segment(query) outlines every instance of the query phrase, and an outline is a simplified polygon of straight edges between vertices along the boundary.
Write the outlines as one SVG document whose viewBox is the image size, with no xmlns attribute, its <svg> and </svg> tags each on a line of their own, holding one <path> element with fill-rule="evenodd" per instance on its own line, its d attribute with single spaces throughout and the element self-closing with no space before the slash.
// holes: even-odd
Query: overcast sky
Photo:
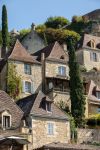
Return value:
<svg viewBox="0 0 100 150">
<path fill-rule="evenodd" d="M 4 3 L 7 7 L 8 15 L 9 26 L 9 30 L 13 29 L 14 28 L 18 30 L 25 28 L 29 28 L 33 21 L 37 26 L 37 24 L 41 24 L 45 22 L 48 17 L 53 16 L 63 16 L 69 19 L 71 19 L 73 15 L 82 15 L 87 13 L 96 9 L 100 9 L 100 0 L 0 0 L 0 26 L 1 24 L 1 18 L 2 6 Z"/>
</svg>

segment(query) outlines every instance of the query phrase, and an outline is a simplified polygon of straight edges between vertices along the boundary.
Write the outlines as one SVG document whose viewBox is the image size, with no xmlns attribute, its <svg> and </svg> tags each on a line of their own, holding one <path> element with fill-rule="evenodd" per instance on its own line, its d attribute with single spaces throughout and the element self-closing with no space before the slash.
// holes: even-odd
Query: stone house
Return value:
<svg viewBox="0 0 100 150">
<path fill-rule="evenodd" d="M 21 126 L 21 124 L 23 116 L 23 112 L 16 104 L 13 99 L 9 98 L 11 97 L 3 91 L 0 90 L 0 150 L 6 150 L 4 149 L 8 150 L 12 147 L 17 150 L 23 150 L 24 147 L 23 146 L 24 144 L 28 144 L 29 143 L 25 140 L 27 139 L 22 138 L 20 130 Z M 14 145 L 11 143 L 11 139 L 14 143 L 16 138 L 20 140 L 16 142 L 16 145 Z M 24 143 L 21 142 L 23 141 Z"/>
<path fill-rule="evenodd" d="M 100 37 L 94 36 L 88 34 L 84 34 L 83 38 L 82 38 L 78 44 L 78 50 L 76 52 L 77 57 L 77 61 L 78 61 L 80 65 L 84 66 L 88 71 L 94 68 L 97 70 L 100 70 L 100 56 L 99 58 L 100 54 Z"/>
<path fill-rule="evenodd" d="M 40 37 L 35 30 L 35 26 L 33 23 L 31 26 L 31 31 L 23 38 L 21 42 L 22 44 L 30 54 L 31 54 L 45 47 L 45 41 L 44 43 L 43 39 L 40 38 Z"/>
<path fill-rule="evenodd" d="M 62 101 L 68 103 L 68 106 L 70 102 L 69 97 L 69 72 L 68 61 L 68 57 L 67 53 L 66 53 L 61 45 L 57 42 L 53 43 L 46 47 L 41 50 L 40 50 L 33 54 L 33 56 L 36 56 L 38 61 L 40 61 L 42 64 L 42 89 L 45 94 L 46 94 L 57 103 L 61 102 Z"/>
<path fill-rule="evenodd" d="M 20 97 L 24 97 L 39 91 L 42 87 L 41 88 L 42 78 L 41 67 L 41 63 L 37 61 L 34 57 L 30 55 L 27 51 L 18 40 L 17 40 L 13 49 L 11 53 L 8 58 L 8 66 L 9 68 L 9 64 L 13 63 L 15 66 L 16 71 L 19 76 L 21 77 L 22 85 L 22 92 L 20 96 Z"/>
<path fill-rule="evenodd" d="M 24 114 L 25 125 L 24 126 L 23 133 L 30 134 L 31 132 L 31 149 L 36 149 L 41 147 L 45 145 L 53 142 L 68 143 L 70 140 L 70 125 L 69 121 L 68 116 L 57 107 L 54 103 L 52 99 L 51 99 L 40 91 L 38 92 L 40 93 L 30 95 L 30 96 L 20 99 L 17 103 L 19 107 L 23 110 Z M 29 132 L 26 132 L 28 127 L 28 129 L 31 129 L 27 131 Z"/>
<path fill-rule="evenodd" d="M 92 79 L 87 85 L 87 95 L 86 102 L 87 100 L 86 105 L 86 117 L 89 117 L 89 115 L 97 114 L 100 113 L 100 87 L 96 84 L 95 83 Z"/>
</svg>

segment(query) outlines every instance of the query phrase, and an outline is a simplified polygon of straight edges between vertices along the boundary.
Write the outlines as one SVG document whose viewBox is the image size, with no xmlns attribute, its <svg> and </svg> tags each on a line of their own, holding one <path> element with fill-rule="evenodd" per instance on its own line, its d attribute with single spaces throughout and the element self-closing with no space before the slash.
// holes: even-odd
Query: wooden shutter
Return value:
<svg viewBox="0 0 100 150">
<path fill-rule="evenodd" d="M 26 93 L 25 92 L 25 81 L 23 79 L 22 84 L 22 92 Z"/>
<path fill-rule="evenodd" d="M 93 52 L 90 52 L 90 60 L 93 61 Z"/>
<path fill-rule="evenodd" d="M 33 95 L 35 91 L 34 90 L 34 84 L 35 83 L 31 82 L 31 92 Z"/>
</svg>

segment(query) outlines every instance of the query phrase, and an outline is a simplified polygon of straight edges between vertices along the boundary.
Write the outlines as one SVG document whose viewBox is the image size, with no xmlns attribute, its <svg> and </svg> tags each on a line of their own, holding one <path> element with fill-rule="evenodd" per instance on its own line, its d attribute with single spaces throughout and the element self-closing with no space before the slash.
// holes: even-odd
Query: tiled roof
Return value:
<svg viewBox="0 0 100 150">
<path fill-rule="evenodd" d="M 20 40 L 17 40 L 11 54 L 8 58 L 11 60 L 22 61 L 23 62 L 34 63 L 38 63 L 39 65 L 39 63 L 34 57 L 30 55 L 27 51 L 22 45 L 19 41 Z"/>
<path fill-rule="evenodd" d="M 49 58 L 52 59 L 50 58 L 55 59 L 60 59 L 61 61 L 61 56 L 64 56 L 63 62 L 64 60 L 67 61 L 68 61 L 68 57 L 66 53 L 60 44 L 56 41 L 55 43 L 49 45 L 41 50 L 40 50 L 33 54 L 35 56 L 37 56 L 37 60 L 41 60 L 41 54 L 44 53 L 45 54 L 45 58 Z"/>
<path fill-rule="evenodd" d="M 4 111 L 4 110 L 8 111 L 11 115 L 12 119 L 11 118 L 12 122 L 12 128 L 16 128 L 20 126 L 21 120 L 23 116 L 23 112 L 22 111 L 16 104 L 12 98 L 11 100 L 11 97 L 5 92 L 0 90 L 0 111 Z"/>
<path fill-rule="evenodd" d="M 23 110 L 25 115 L 29 115 L 30 114 L 34 116 L 44 117 L 49 118 L 54 118 L 64 120 L 68 120 L 68 118 L 65 113 L 60 110 L 53 102 L 53 101 L 49 99 L 49 97 L 45 95 L 40 91 L 39 92 L 39 93 L 34 95 L 34 94 L 32 95 L 19 100 L 17 103 L 19 107 Z M 45 106 L 45 102 L 46 100 L 48 101 L 52 101 L 51 106 L 51 112 L 48 113 L 46 110 Z"/>
</svg>

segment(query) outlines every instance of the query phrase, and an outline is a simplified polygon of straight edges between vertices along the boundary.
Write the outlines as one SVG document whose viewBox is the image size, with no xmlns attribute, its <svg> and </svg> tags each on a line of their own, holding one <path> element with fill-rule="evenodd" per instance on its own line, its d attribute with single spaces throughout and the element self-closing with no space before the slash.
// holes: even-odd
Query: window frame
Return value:
<svg viewBox="0 0 100 150">
<path fill-rule="evenodd" d="M 66 76 L 66 67 L 64 66 L 59 66 L 58 69 L 58 75 L 65 76 Z"/>
<path fill-rule="evenodd" d="M 54 123 L 50 122 L 48 122 L 47 125 L 47 131 L 48 135 L 52 136 L 53 134 L 54 136 Z"/>
<path fill-rule="evenodd" d="M 24 63 L 24 73 L 30 75 L 32 74 L 31 64 Z"/>
<path fill-rule="evenodd" d="M 25 92 L 28 93 L 32 93 L 32 83 L 28 81 L 25 81 Z M 30 87 L 29 88 L 29 86 L 30 86 Z"/>
<path fill-rule="evenodd" d="M 100 101 L 100 96 L 99 98 L 100 94 L 100 91 L 96 91 L 96 96 Z"/>
<path fill-rule="evenodd" d="M 2 127 L 3 129 L 7 129 L 11 128 L 11 115 L 6 111 L 5 110 L 2 114 Z M 6 122 L 9 121 L 8 123 Z"/>
</svg>

